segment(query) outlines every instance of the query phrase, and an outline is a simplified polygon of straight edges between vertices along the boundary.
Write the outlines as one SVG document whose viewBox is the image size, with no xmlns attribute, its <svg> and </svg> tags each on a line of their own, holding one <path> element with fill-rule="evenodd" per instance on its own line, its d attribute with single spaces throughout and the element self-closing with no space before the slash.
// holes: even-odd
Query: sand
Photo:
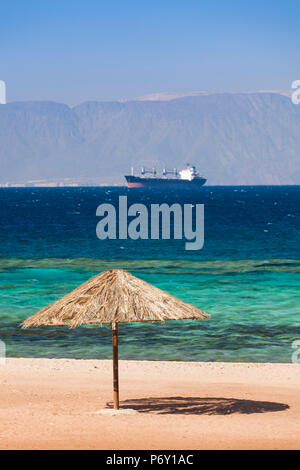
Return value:
<svg viewBox="0 0 300 470">
<path fill-rule="evenodd" d="M 112 398 L 112 362 L 102 360 L 35 359 L 7 359 L 5 365 L 0 365 L 0 449 L 156 449 L 300 449 L 300 366 L 295 364 L 205 363 L 133 361 L 120 361 L 120 398 L 122 407 L 137 410 L 139 414 L 124 414 L 113 416 L 98 413 Z"/>
</svg>

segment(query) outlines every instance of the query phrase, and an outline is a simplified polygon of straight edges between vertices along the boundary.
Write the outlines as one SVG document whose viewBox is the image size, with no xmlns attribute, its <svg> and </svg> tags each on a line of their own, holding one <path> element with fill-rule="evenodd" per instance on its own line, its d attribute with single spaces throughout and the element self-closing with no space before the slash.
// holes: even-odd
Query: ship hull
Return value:
<svg viewBox="0 0 300 470">
<path fill-rule="evenodd" d="M 203 186 L 207 180 L 204 178 L 198 177 L 191 180 L 187 180 L 176 178 L 151 178 L 128 175 L 124 177 L 126 178 L 127 184 L 129 188 L 194 188 Z"/>
</svg>

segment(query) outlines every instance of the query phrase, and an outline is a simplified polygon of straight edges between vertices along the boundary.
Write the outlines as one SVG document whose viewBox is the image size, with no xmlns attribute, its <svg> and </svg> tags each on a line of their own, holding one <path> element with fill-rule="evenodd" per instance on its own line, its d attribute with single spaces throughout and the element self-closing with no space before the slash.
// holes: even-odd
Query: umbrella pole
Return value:
<svg viewBox="0 0 300 470">
<path fill-rule="evenodd" d="M 113 381 L 114 409 L 119 409 L 119 390 L 118 369 L 118 323 L 116 322 L 117 323 L 112 323 L 112 331 L 113 353 Z"/>
</svg>

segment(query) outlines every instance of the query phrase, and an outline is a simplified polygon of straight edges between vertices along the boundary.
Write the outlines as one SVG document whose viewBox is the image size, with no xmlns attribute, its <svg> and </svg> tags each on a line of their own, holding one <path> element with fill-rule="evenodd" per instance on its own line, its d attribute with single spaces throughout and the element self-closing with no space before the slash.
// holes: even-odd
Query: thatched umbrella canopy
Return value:
<svg viewBox="0 0 300 470">
<path fill-rule="evenodd" d="M 114 389 L 114 408 L 119 409 L 118 364 L 118 323 L 145 321 L 158 321 L 188 319 L 204 319 L 210 315 L 146 282 L 121 269 L 111 269 L 93 277 L 60 299 L 31 316 L 22 323 L 22 328 L 34 327 L 48 325 L 66 325 L 73 327 L 85 324 L 111 323 L 113 328 Z"/>
</svg>

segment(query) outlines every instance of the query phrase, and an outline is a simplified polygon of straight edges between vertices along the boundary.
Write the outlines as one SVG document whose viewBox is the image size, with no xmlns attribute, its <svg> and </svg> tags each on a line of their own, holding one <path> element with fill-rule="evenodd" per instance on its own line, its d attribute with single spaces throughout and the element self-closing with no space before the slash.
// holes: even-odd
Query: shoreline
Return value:
<svg viewBox="0 0 300 470">
<path fill-rule="evenodd" d="M 133 415 L 104 416 L 96 413 L 112 402 L 112 360 L 24 358 L 7 358 L 5 365 L 0 365 L 0 449 L 105 449 L 109 450 L 142 449 L 160 450 L 169 449 L 299 449 L 300 399 L 299 395 L 300 377 L 298 364 L 268 363 L 145 361 L 120 360 L 120 406 L 137 410 L 139 414 Z"/>
</svg>

